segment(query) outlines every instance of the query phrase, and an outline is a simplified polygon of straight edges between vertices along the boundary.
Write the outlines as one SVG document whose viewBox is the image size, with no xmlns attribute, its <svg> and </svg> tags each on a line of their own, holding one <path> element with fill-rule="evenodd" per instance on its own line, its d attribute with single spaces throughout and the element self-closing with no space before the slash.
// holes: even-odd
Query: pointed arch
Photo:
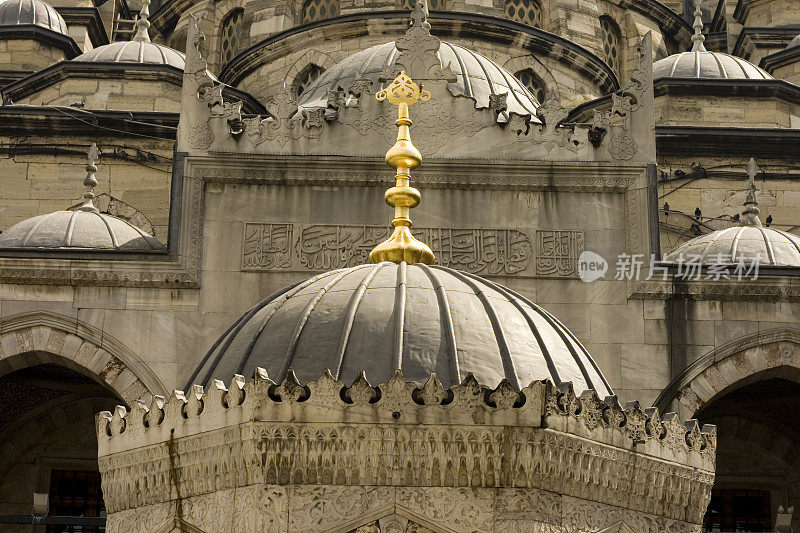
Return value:
<svg viewBox="0 0 800 533">
<path fill-rule="evenodd" d="M 49 312 L 42 311 L 16 315 L 0 320 L 0 376 L 31 366 L 46 363 L 52 363 L 70 368 L 93 378 L 106 386 L 129 405 L 136 400 L 147 395 L 167 395 L 167 389 L 151 369 L 134 353 L 117 340 L 95 327 L 72 318 Z"/>
</svg>

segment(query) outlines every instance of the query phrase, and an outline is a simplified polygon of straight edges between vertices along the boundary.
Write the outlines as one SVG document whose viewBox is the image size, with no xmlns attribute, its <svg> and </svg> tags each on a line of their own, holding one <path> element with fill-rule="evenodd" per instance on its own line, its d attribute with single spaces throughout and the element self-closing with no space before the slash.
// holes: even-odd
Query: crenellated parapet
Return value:
<svg viewBox="0 0 800 533">
<path fill-rule="evenodd" d="M 680 422 L 673 412 L 662 416 L 655 408 L 642 410 L 636 402 L 621 406 L 614 395 L 601 400 L 591 389 L 576 397 L 571 384 L 536 381 L 518 391 L 505 380 L 493 389 L 478 383 L 472 375 L 446 390 L 433 373 L 422 386 L 406 380 L 399 371 L 388 381 L 373 387 L 362 372 L 349 387 L 326 371 L 319 379 L 302 385 L 291 371 L 282 383 L 274 383 L 263 369 L 257 369 L 249 381 L 237 375 L 227 387 L 219 380 L 207 391 L 196 385 L 186 392 L 175 391 L 169 400 L 156 396 L 149 406 L 138 402 L 129 413 L 124 407 L 97 415 L 97 429 L 104 496 L 110 516 L 132 509 L 252 486 L 344 486 L 429 487 L 542 490 L 690 524 L 701 522 L 714 478 L 716 432 L 713 426 L 700 427 L 696 421 Z"/>
</svg>

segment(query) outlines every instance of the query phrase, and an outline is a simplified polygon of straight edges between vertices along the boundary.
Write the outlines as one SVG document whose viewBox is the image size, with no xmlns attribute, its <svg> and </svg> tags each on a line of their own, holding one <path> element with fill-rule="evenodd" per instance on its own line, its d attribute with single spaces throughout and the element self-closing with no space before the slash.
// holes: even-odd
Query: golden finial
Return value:
<svg viewBox="0 0 800 533">
<path fill-rule="evenodd" d="M 389 86 L 375 94 L 377 101 L 387 100 L 398 108 L 398 118 L 396 122 L 398 129 L 397 141 L 387 153 L 385 159 L 388 165 L 396 169 L 396 185 L 385 192 L 386 203 L 395 208 L 395 217 L 392 222 L 395 229 L 390 237 L 371 251 L 369 258 L 371 263 L 378 263 L 386 261 L 397 263 L 405 262 L 409 264 L 419 263 L 433 264 L 435 260 L 434 254 L 427 245 L 417 240 L 411 233 L 409 228 L 412 224 L 409 211 L 420 203 L 421 195 L 417 189 L 410 187 L 410 171 L 421 164 L 422 158 L 420 153 L 413 145 L 410 138 L 410 126 L 412 122 L 409 117 L 409 107 L 419 101 L 429 101 L 431 93 L 422 89 L 402 71 Z"/>
</svg>

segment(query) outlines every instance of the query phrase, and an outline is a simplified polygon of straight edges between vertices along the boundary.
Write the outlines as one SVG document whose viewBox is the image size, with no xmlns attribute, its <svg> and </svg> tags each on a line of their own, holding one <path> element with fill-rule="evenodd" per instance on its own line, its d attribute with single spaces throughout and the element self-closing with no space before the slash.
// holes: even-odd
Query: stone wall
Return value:
<svg viewBox="0 0 800 533">
<path fill-rule="evenodd" d="M 1 39 L 0 44 L 0 70 L 23 71 L 38 71 L 65 59 L 65 54 L 62 50 L 43 43 L 28 39 Z"/>
<path fill-rule="evenodd" d="M 787 64 L 776 67 L 771 73 L 775 78 L 785 80 L 796 85 L 800 85 L 800 58 L 792 63 Z M 796 125 L 792 127 L 798 127 Z"/>
<path fill-rule="evenodd" d="M 746 27 L 777 27 L 800 23 L 800 5 L 793 0 L 754 0 L 743 10 L 745 13 L 743 19 L 739 21 Z"/>
<path fill-rule="evenodd" d="M 718 127 L 779 128 L 791 128 L 795 123 L 791 118 L 800 116 L 800 104 L 779 99 L 774 97 L 768 98 L 733 96 L 709 96 L 705 95 L 695 96 L 666 95 L 656 98 L 656 123 L 660 125 L 684 125 Z"/>
<path fill-rule="evenodd" d="M 173 82 L 167 81 L 107 78 L 80 78 L 76 77 L 62 80 L 40 91 L 15 101 L 16 104 L 68 106 L 82 101 L 86 109 L 96 110 L 151 111 L 180 113 L 180 87 Z"/>
</svg>

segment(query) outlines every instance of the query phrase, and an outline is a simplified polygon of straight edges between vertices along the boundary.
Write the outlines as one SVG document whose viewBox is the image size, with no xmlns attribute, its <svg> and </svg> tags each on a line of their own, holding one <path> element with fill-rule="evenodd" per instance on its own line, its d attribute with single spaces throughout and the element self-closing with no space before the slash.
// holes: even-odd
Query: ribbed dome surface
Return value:
<svg viewBox="0 0 800 533">
<path fill-rule="evenodd" d="M 66 23 L 60 14 L 49 4 L 41 0 L 8 0 L 4 1 L 0 1 L 0 26 L 36 25 L 66 35 L 68 31 Z"/>
<path fill-rule="evenodd" d="M 126 42 L 116 42 L 98 47 L 77 57 L 72 61 L 85 62 L 141 63 L 170 65 L 179 69 L 183 70 L 185 66 L 185 55 L 171 48 L 150 42 L 136 41 L 128 41 Z"/>
<path fill-rule="evenodd" d="M 786 49 L 792 49 L 790 48 L 800 47 L 800 35 L 798 35 L 792 39 L 787 46 Z"/>
<path fill-rule="evenodd" d="M 483 384 L 494 387 L 505 377 L 516 387 L 526 386 L 533 380 L 549 378 L 555 382 L 572 381 L 577 393 L 592 387 L 602 397 L 613 393 L 593 360 L 580 343 L 557 319 L 519 294 L 474 275 L 438 266 L 380 263 L 327 272 L 273 294 L 246 313 L 216 342 L 187 383 L 208 385 L 214 377 L 228 382 L 233 374 L 249 374 L 257 367 L 265 367 L 271 379 L 281 381 L 291 367 L 301 382 L 316 380 L 327 367 L 336 378 L 350 383 L 362 368 L 373 385 L 390 379 L 398 367 L 408 380 L 423 384 L 434 371 L 445 387 L 461 382 L 470 372 Z"/>
<path fill-rule="evenodd" d="M 22 221 L 0 234 L 0 248 L 53 249 L 101 249 L 105 250 L 146 251 L 163 249 L 163 245 L 154 238 L 122 219 L 107 214 L 77 210 L 75 211 L 60 211 L 35 217 Z"/>
<path fill-rule="evenodd" d="M 685 262 L 691 257 L 696 256 L 702 264 L 720 263 L 737 263 L 741 258 L 748 262 L 758 255 L 760 265 L 789 266 L 800 266 L 800 237 L 775 229 L 759 226 L 743 226 L 719 230 L 695 238 L 681 245 L 665 257 L 665 262 L 677 262 L 682 255 Z"/>
<path fill-rule="evenodd" d="M 479 108 L 488 107 L 490 94 L 508 93 L 507 102 L 509 111 L 522 115 L 531 115 L 535 117 L 539 104 L 534 96 L 511 74 L 493 61 L 475 52 L 463 47 L 442 41 L 438 52 L 444 66 L 448 65 L 457 77 L 457 81 L 448 85 L 449 90 L 456 96 L 464 95 L 475 98 Z M 393 66 L 400 53 L 392 42 L 367 48 L 350 56 L 332 67 L 319 76 L 299 97 L 299 105 L 306 107 L 314 107 L 325 106 L 327 101 L 327 90 L 335 90 L 339 87 L 347 91 L 358 78 L 371 79 L 375 87 L 380 87 L 379 77 L 386 67 Z"/>
<path fill-rule="evenodd" d="M 653 79 L 664 78 L 726 79 L 774 79 L 769 73 L 743 59 L 721 52 L 699 51 L 691 51 L 671 55 L 654 63 L 653 68 Z"/>
</svg>

